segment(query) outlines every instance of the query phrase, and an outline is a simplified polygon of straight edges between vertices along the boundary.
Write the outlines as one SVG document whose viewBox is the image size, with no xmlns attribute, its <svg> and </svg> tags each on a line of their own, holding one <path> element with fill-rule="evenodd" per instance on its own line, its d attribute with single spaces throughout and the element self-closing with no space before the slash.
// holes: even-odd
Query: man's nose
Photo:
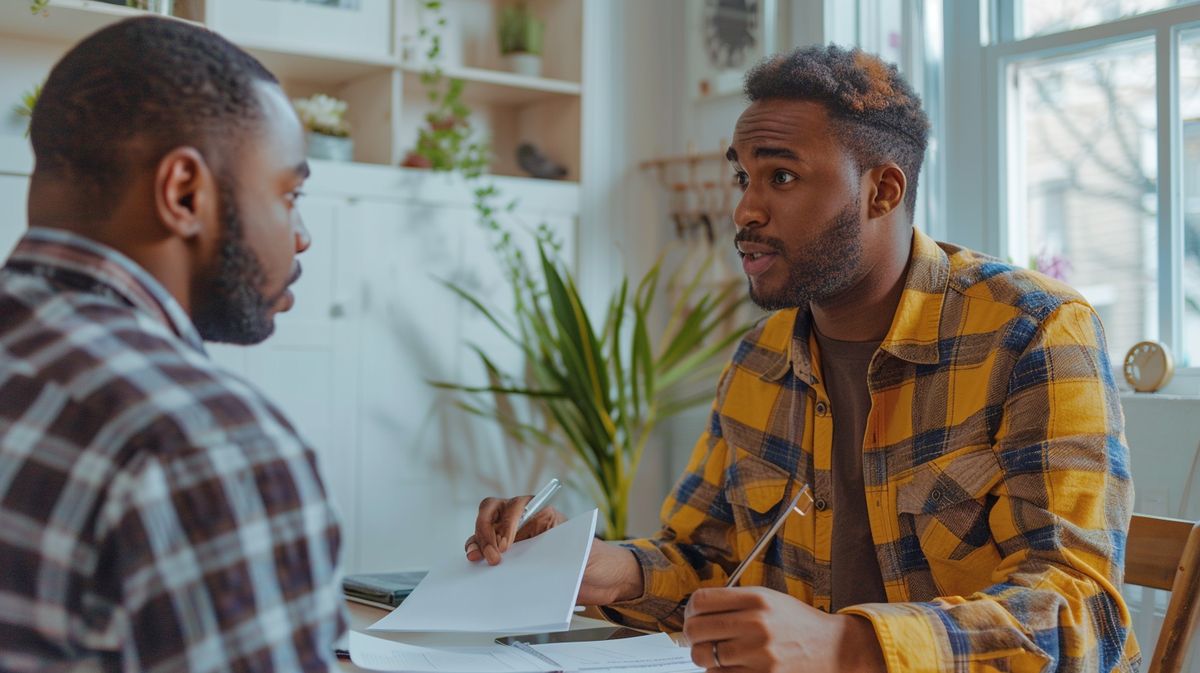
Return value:
<svg viewBox="0 0 1200 673">
<path fill-rule="evenodd" d="M 311 237 L 310 233 L 304 224 L 302 217 L 297 213 L 294 233 L 295 241 L 295 248 L 297 253 L 301 253 L 307 250 L 311 244 Z"/>
<path fill-rule="evenodd" d="M 735 207 L 733 215 L 733 220 L 736 232 L 748 228 L 753 228 L 765 225 L 769 218 L 761 199 L 753 186 L 749 186 L 742 194 Z"/>
</svg>

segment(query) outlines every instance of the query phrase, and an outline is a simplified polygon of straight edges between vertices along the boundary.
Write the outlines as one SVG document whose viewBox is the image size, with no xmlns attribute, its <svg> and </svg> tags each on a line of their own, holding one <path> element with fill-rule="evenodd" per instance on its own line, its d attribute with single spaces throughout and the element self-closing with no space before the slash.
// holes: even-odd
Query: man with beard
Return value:
<svg viewBox="0 0 1200 673">
<path fill-rule="evenodd" d="M 911 227 L 917 180 L 929 127 L 917 97 L 895 68 L 859 51 L 817 46 L 770 58 L 748 73 L 744 89 L 751 103 L 738 120 L 727 156 L 743 193 L 733 218 L 753 301 L 774 313 L 743 339 L 719 382 L 710 422 L 662 513 L 664 528 L 653 538 L 594 545 L 578 598 L 619 622 L 647 628 L 684 629 L 695 663 L 713 671 L 1130 671 L 1139 658 L 1119 589 L 1132 495 L 1122 416 L 1098 317 L 1077 292 L 1040 275 L 928 237 Z M 557 525 L 563 515 L 548 509 L 515 531 L 526 497 L 482 502 L 467 558 L 497 564 L 511 543 Z M 811 485 L 814 506 L 807 516 L 795 513 L 741 578 L 740 587 L 724 588 L 730 575 L 804 484 Z"/>
<path fill-rule="evenodd" d="M 295 204 L 308 173 L 302 128 L 278 82 L 259 62 L 212 32 L 175 20 L 146 18 L 117 23 L 85 39 L 55 64 L 33 113 L 31 135 L 36 160 L 28 201 L 29 230 L 0 271 L 0 670 L 247 671 L 326 671 L 332 664 L 333 644 L 346 628 L 337 584 L 339 533 L 310 449 L 276 407 L 247 384 L 216 367 L 206 356 L 203 340 L 253 344 L 272 334 L 275 315 L 293 305 L 289 287 L 301 274 L 295 257 L 310 245 Z"/>
</svg>

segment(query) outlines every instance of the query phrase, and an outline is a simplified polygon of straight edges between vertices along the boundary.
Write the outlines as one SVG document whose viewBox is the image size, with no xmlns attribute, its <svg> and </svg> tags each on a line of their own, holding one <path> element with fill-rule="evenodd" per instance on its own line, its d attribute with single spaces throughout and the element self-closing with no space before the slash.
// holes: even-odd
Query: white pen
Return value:
<svg viewBox="0 0 1200 673">
<path fill-rule="evenodd" d="M 552 478 L 526 505 L 523 511 L 516 529 L 518 531 L 536 514 L 543 508 L 557 491 L 561 488 L 561 484 L 557 478 Z"/>
<path fill-rule="evenodd" d="M 771 526 L 759 539 L 754 546 L 729 577 L 725 585 L 727 587 L 733 587 L 751 563 L 768 544 L 782 527 L 790 514 L 794 512 L 802 516 L 806 515 L 813 502 L 808 484 L 803 484 L 790 503 L 783 508 Z M 803 509 L 799 507 L 800 499 L 806 496 L 808 500 Z"/>
</svg>

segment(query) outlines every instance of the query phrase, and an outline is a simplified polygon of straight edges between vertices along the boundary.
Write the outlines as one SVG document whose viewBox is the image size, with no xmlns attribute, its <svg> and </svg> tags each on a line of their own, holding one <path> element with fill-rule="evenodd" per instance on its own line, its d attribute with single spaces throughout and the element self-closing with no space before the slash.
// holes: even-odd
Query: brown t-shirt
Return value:
<svg viewBox="0 0 1200 673">
<path fill-rule="evenodd" d="M 832 465 L 832 493 L 833 527 L 831 551 L 831 609 L 835 611 L 847 606 L 887 600 L 870 530 L 864 489 L 862 455 L 863 439 L 871 404 L 867 382 L 868 365 L 881 342 L 848 342 L 831 339 L 816 332 L 820 355 L 822 378 L 830 403 L 833 420 Z"/>
</svg>

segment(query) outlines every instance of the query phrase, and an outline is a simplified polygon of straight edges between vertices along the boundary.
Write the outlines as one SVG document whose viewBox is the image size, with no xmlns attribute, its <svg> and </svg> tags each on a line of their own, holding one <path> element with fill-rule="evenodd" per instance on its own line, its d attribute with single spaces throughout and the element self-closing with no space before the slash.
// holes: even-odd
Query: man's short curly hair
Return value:
<svg viewBox="0 0 1200 673">
<path fill-rule="evenodd" d="M 892 160 L 903 170 L 907 179 L 907 191 L 904 201 L 910 222 L 914 212 L 918 177 L 928 140 L 929 121 L 921 106 L 920 98 L 900 75 L 896 67 L 856 48 L 847 50 L 834 45 L 805 47 L 765 59 L 750 70 L 745 76 L 744 91 L 749 100 L 784 99 L 817 101 L 824 104 L 835 122 L 840 141 L 852 153 L 860 172 Z"/>
<path fill-rule="evenodd" d="M 93 213 L 104 215 L 115 205 L 135 161 L 156 161 L 165 153 L 178 146 L 194 146 L 215 164 L 234 149 L 262 118 L 263 110 L 255 85 L 260 82 L 276 84 L 278 80 L 253 57 L 212 31 L 170 18 L 143 17 L 118 22 L 89 36 L 68 52 L 53 68 L 34 108 L 31 124 L 31 139 L 36 161 L 34 173 L 68 179 L 90 194 Z"/>
</svg>

